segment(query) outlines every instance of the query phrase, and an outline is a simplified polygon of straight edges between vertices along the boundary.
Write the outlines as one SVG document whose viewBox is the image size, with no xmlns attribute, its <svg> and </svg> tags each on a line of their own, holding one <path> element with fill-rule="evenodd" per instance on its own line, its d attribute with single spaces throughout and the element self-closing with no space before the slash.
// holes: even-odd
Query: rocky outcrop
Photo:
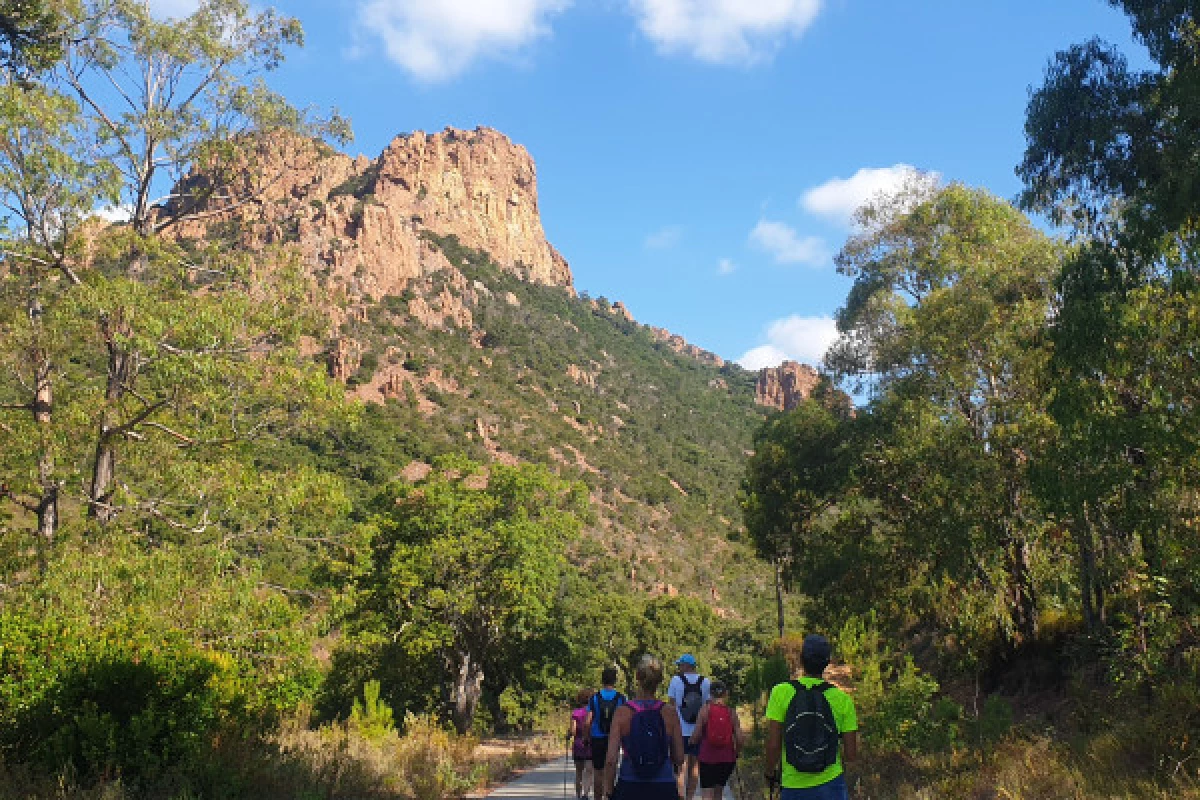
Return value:
<svg viewBox="0 0 1200 800">
<path fill-rule="evenodd" d="M 781 410 L 791 410 L 810 397 L 820 384 L 820 376 L 813 367 L 793 361 L 785 361 L 778 367 L 768 367 L 760 371 L 756 388 L 756 402 L 760 405 Z"/>
<path fill-rule="evenodd" d="M 454 236 L 462 246 L 487 252 L 498 265 L 529 281 L 572 289 L 572 276 L 567 262 L 547 240 L 540 217 L 535 164 L 527 150 L 493 129 L 481 127 L 469 132 L 448 128 L 439 134 L 414 133 L 397 137 L 377 159 L 351 158 L 314 141 L 276 137 L 263 141 L 248 162 L 247 173 L 263 176 L 264 187 L 257 203 L 239 205 L 207 217 L 176 226 L 177 236 L 202 239 L 215 229 L 236 233 L 244 245 L 254 250 L 280 241 L 298 244 L 315 272 L 357 294 L 399 294 L 415 279 L 453 266 L 427 238 Z M 192 175 L 187 182 L 204 185 L 204 175 Z"/>
<path fill-rule="evenodd" d="M 724 359 L 714 353 L 705 350 L 687 342 L 683 337 L 661 328 L 646 326 L 652 337 L 657 341 L 663 343 L 675 352 L 692 358 L 715 367 L 720 368 L 725 365 Z"/>
</svg>

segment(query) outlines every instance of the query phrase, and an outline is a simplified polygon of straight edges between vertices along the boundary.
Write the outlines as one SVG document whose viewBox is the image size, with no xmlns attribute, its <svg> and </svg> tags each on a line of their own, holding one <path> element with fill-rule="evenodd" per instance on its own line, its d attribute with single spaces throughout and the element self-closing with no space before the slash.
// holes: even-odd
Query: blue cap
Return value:
<svg viewBox="0 0 1200 800">
<path fill-rule="evenodd" d="M 694 656 L 690 653 L 686 653 L 679 658 L 675 663 L 677 665 L 683 665 L 696 666 L 697 662 Z"/>
</svg>

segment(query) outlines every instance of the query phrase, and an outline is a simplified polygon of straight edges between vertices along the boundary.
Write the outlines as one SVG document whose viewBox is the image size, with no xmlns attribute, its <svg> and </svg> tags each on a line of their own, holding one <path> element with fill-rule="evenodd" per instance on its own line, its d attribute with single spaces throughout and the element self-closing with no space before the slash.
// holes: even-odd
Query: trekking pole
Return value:
<svg viewBox="0 0 1200 800">
<path fill-rule="evenodd" d="M 564 755 L 563 774 L 563 800 L 568 800 L 568 787 L 570 768 L 571 765 L 570 760 L 571 747 L 569 741 Z"/>
</svg>

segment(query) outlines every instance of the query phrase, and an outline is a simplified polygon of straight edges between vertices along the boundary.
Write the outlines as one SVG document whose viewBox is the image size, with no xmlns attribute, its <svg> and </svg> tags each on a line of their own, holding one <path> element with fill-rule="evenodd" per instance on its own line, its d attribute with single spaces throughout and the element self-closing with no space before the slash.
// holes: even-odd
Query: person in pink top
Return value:
<svg viewBox="0 0 1200 800">
<path fill-rule="evenodd" d="M 698 747 L 699 782 L 704 800 L 720 800 L 725 786 L 734 770 L 743 740 L 742 732 L 736 711 L 728 705 L 728 690 L 722 681 L 713 681 L 710 688 L 710 702 L 701 709 L 690 742 L 693 748 Z"/>
<path fill-rule="evenodd" d="M 594 692 L 589 688 L 584 688 L 577 694 L 576 703 L 579 707 L 572 710 L 567 736 L 576 771 L 575 792 L 577 800 L 587 800 L 592 782 L 592 751 L 589 727 L 589 714 L 588 703 Z"/>
</svg>

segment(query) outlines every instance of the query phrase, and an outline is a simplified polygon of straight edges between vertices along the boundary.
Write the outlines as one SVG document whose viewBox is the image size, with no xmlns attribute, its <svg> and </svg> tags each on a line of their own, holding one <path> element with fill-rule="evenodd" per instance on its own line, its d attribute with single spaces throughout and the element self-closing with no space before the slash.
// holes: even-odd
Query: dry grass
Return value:
<svg viewBox="0 0 1200 800">
<path fill-rule="evenodd" d="M 434 800 L 460 798 L 511 777 L 516 772 L 558 753 L 558 744 L 548 736 L 497 738 L 483 743 L 472 737 L 459 737 L 427 718 L 408 718 L 404 736 L 392 731 L 368 737 L 346 723 L 313 730 L 300 719 L 289 722 L 268 743 L 224 742 L 212 754 L 212 763 L 199 770 L 202 776 L 166 782 L 150 791 L 134 793 L 118 782 L 99 787 L 74 787 L 69 776 L 34 776 L 25 771 L 0 769 L 0 800 L 132 800 L 136 798 L 194 800 L 211 797 L 250 798 L 257 800 Z"/>
</svg>

